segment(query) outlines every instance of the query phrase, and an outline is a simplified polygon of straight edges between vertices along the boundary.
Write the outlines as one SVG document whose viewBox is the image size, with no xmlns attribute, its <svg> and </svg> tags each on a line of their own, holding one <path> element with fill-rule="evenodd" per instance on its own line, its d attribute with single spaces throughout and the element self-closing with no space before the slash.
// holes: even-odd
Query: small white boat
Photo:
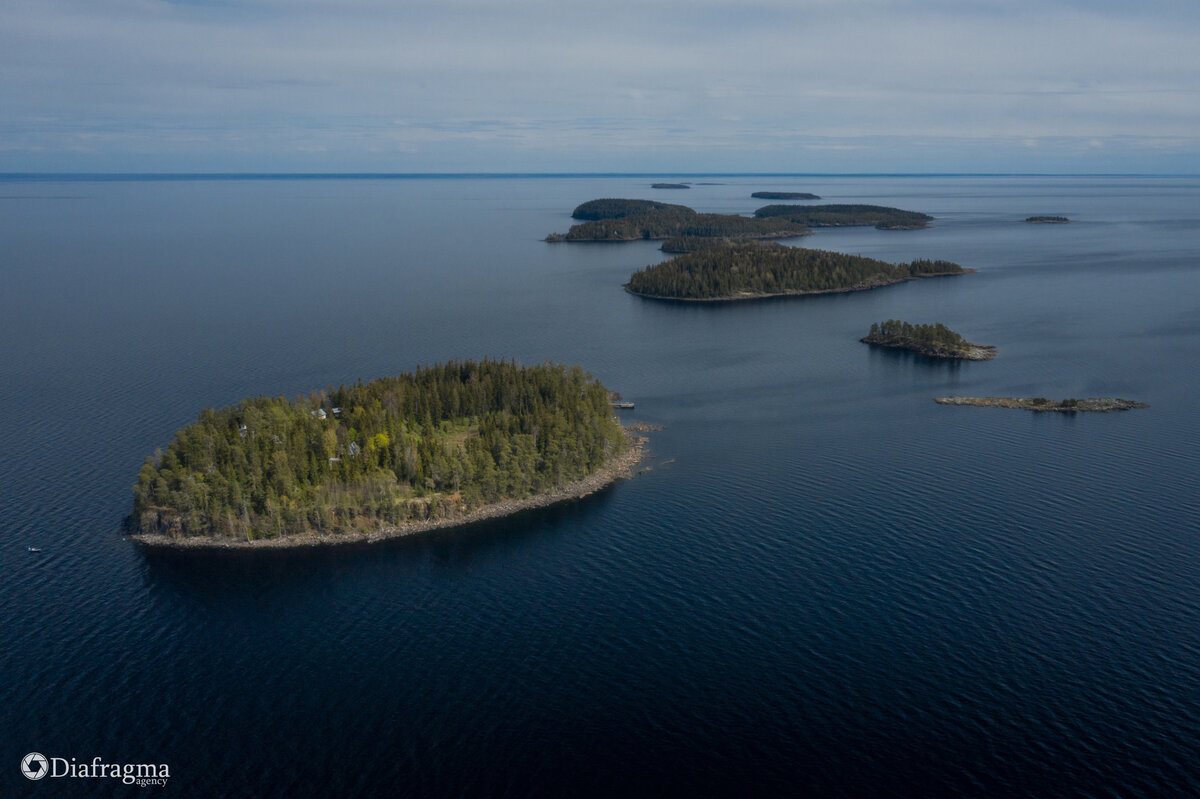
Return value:
<svg viewBox="0 0 1200 799">
<path fill-rule="evenodd" d="M 40 547 L 28 546 L 27 549 L 30 552 L 40 552 L 42 551 Z"/>
</svg>

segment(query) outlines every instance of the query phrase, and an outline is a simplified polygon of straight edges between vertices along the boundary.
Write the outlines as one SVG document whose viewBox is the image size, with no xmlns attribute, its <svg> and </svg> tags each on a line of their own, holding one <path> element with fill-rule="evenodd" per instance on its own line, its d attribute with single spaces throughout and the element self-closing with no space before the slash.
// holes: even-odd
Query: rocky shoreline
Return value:
<svg viewBox="0 0 1200 799">
<path fill-rule="evenodd" d="M 920 344 L 894 340 L 877 337 L 868 336 L 860 339 L 861 342 L 867 343 L 872 346 L 910 351 L 927 357 L 954 360 L 966 360 L 979 361 L 995 359 L 996 354 L 996 346 L 966 343 L 962 351 L 942 351 Z"/>
<path fill-rule="evenodd" d="M 1117 398 L 1066 399 L 1060 402 L 1053 402 L 1044 398 L 978 397 L 964 397 L 953 396 L 935 398 L 935 402 L 941 404 L 1024 409 L 1039 412 L 1061 412 L 1065 413 L 1086 412 L 1111 412 L 1150 407 L 1145 403 Z"/>
<path fill-rule="evenodd" d="M 646 456 L 648 438 L 631 434 L 630 429 L 625 429 L 626 451 L 597 471 L 581 480 L 559 489 L 519 499 L 506 500 L 482 506 L 462 516 L 386 527 L 370 532 L 343 533 L 328 535 L 306 534 L 251 541 L 203 536 L 172 538 L 164 535 L 134 534 L 127 537 L 142 547 L 157 549 L 251 550 L 270 549 L 291 549 L 375 542 L 506 517 L 525 511 L 585 497 L 633 475 L 633 468 Z"/>
</svg>

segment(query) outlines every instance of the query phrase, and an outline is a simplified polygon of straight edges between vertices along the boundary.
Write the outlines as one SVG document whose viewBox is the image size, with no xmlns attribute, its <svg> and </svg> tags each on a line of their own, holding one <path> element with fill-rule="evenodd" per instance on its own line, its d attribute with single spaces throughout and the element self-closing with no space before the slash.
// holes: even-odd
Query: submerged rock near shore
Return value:
<svg viewBox="0 0 1200 799">
<path fill-rule="evenodd" d="M 1150 407 L 1147 403 L 1117 398 L 1094 398 L 1082 399 L 1068 398 L 1056 403 L 1043 397 L 1029 398 L 991 397 L 965 397 L 951 396 L 935 398 L 935 403 L 951 405 L 967 405 L 985 407 L 1015 408 L 1041 412 L 1111 412 Z"/>
</svg>

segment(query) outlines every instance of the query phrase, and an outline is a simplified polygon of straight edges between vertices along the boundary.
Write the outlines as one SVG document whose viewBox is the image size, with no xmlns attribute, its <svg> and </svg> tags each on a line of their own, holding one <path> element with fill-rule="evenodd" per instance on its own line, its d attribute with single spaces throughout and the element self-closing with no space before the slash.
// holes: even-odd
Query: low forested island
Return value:
<svg viewBox="0 0 1200 799">
<path fill-rule="evenodd" d="M 751 194 L 751 198 L 774 200 L 817 200 L 821 198 L 815 194 L 804 192 L 789 192 L 759 191 Z"/>
<path fill-rule="evenodd" d="M 779 296 L 854 291 L 873 288 L 917 278 L 963 274 L 970 271 L 953 262 L 920 260 L 905 264 L 893 264 L 870 258 L 820 250 L 789 247 L 774 243 L 729 242 L 694 251 L 642 269 L 632 275 L 625 289 L 631 293 L 652 299 L 688 301 L 745 300 Z"/>
<path fill-rule="evenodd" d="M 566 234 L 552 234 L 546 237 L 546 242 L 617 242 L 643 240 L 662 240 L 679 237 L 714 238 L 769 239 L 789 238 L 811 234 L 810 230 L 802 224 L 788 219 L 762 219 L 730 214 L 697 213 L 692 209 L 681 206 L 670 206 L 653 212 L 583 222 L 572 226 Z"/>
<path fill-rule="evenodd" d="M 687 184 L 677 183 L 653 183 L 650 188 L 657 189 L 688 189 L 691 187 Z"/>
<path fill-rule="evenodd" d="M 605 219 L 613 219 L 664 212 L 694 214 L 694 211 L 686 206 L 639 199 L 601 198 L 582 203 L 573 210 L 572 217 L 579 220 L 590 221 Z"/>
<path fill-rule="evenodd" d="M 134 540 L 153 545 L 305 544 L 382 538 L 492 517 L 592 492 L 623 475 L 640 458 L 642 441 L 629 438 L 613 415 L 607 389 L 579 367 L 552 365 L 522 367 L 510 361 L 452 362 L 295 399 L 260 397 L 218 410 L 204 410 L 195 423 L 179 431 L 166 450 L 147 460 L 138 474 L 130 523 Z"/>
<path fill-rule="evenodd" d="M 934 218 L 926 214 L 888 207 L 862 204 L 830 204 L 809 206 L 778 204 L 761 207 L 753 213 L 760 218 L 786 218 L 809 227 L 872 226 L 882 230 L 907 230 L 924 228 Z"/>
<path fill-rule="evenodd" d="M 994 346 L 973 344 L 941 323 L 929 324 L 914 324 L 893 319 L 880 323 L 872 323 L 869 334 L 859 340 L 874 346 L 903 349 L 936 358 L 975 360 L 988 360 L 994 358 L 996 353 Z"/>
<path fill-rule="evenodd" d="M 1117 398 L 1092 398 L 1082 399 L 1070 398 L 1055 402 L 1043 397 L 1027 398 L 1005 397 L 965 397 L 951 396 L 935 398 L 935 402 L 941 404 L 1024 409 L 1039 412 L 1111 412 L 1150 407 L 1145 403 Z"/>
<path fill-rule="evenodd" d="M 1025 219 L 1025 222 L 1037 224 L 1065 224 L 1071 222 L 1066 216 L 1031 216 Z"/>
</svg>

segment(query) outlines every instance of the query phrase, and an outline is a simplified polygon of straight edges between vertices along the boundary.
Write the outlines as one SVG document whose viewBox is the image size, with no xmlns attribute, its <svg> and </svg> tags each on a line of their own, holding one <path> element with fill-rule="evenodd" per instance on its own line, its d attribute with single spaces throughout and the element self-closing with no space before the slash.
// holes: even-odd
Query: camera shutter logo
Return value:
<svg viewBox="0 0 1200 799">
<path fill-rule="evenodd" d="M 33 752 L 26 755 L 21 762 L 21 770 L 25 777 L 31 780 L 39 780 L 46 776 L 49 770 L 49 765 L 47 759 L 43 754 L 37 752 Z"/>
</svg>

